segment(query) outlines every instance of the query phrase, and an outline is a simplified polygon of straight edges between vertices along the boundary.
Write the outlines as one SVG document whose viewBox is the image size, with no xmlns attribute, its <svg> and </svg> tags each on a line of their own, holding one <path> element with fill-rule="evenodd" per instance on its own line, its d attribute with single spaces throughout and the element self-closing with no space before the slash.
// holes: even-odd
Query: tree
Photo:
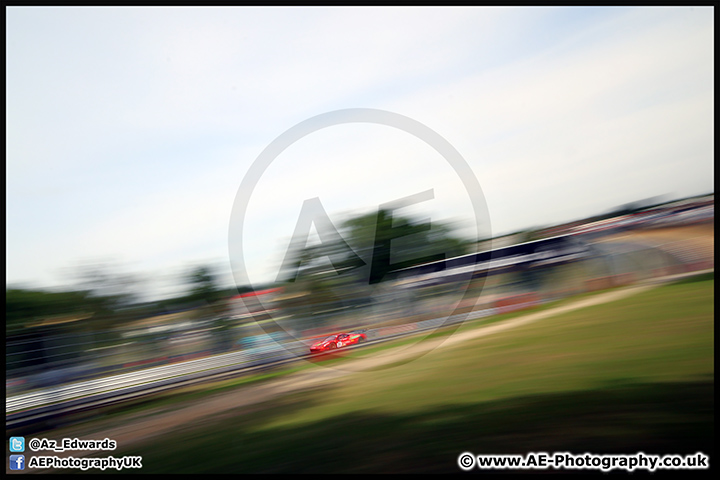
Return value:
<svg viewBox="0 0 720 480">
<path fill-rule="evenodd" d="M 370 213 L 351 218 L 341 223 L 338 231 L 340 238 L 336 241 L 329 241 L 327 236 L 322 244 L 303 247 L 289 253 L 289 257 L 295 259 L 289 263 L 294 267 L 284 278 L 286 293 L 310 293 L 304 296 L 302 303 L 306 305 L 325 304 L 331 309 L 335 303 L 365 303 L 373 289 L 372 285 L 379 283 L 386 279 L 386 274 L 396 270 L 467 253 L 469 242 L 457 237 L 451 224 L 422 220 L 399 215 L 395 211 L 381 210 L 377 213 Z"/>
<path fill-rule="evenodd" d="M 93 303 L 98 316 L 111 316 L 120 311 L 131 307 L 139 302 L 143 283 L 137 275 L 126 273 L 122 271 L 119 265 L 110 263 L 94 263 L 79 266 L 74 274 L 78 290 L 87 292 L 88 302 Z"/>
<path fill-rule="evenodd" d="M 185 276 L 185 280 L 189 287 L 189 292 L 183 300 L 190 304 L 201 305 L 210 307 L 217 303 L 225 297 L 226 293 L 219 285 L 218 277 L 213 268 L 209 266 L 198 266 L 190 270 Z"/>
<path fill-rule="evenodd" d="M 32 290 L 16 288 L 6 289 L 6 334 L 37 324 L 45 319 L 65 315 L 87 315 L 91 310 L 87 300 L 87 292 L 75 291 L 53 292 L 38 290 Z"/>
</svg>

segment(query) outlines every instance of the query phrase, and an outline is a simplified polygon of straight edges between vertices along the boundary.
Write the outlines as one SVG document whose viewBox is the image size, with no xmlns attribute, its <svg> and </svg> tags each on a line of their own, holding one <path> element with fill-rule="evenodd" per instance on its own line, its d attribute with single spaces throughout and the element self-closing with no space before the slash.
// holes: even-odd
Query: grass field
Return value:
<svg viewBox="0 0 720 480">
<path fill-rule="evenodd" d="M 455 460 L 462 451 L 477 454 L 569 451 L 576 453 L 714 453 L 714 273 L 653 289 L 616 302 L 591 307 L 437 350 L 408 364 L 389 369 L 348 375 L 338 384 L 283 396 L 261 406 L 224 412 L 221 417 L 185 426 L 150 442 L 116 450 L 112 455 L 142 455 L 144 473 L 247 473 L 256 472 L 325 473 L 460 472 Z"/>
</svg>

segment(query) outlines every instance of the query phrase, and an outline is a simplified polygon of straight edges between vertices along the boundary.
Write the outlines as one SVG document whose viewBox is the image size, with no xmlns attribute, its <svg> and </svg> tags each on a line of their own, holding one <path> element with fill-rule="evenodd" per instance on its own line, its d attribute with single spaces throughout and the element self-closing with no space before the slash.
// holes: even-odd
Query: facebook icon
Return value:
<svg viewBox="0 0 720 480">
<path fill-rule="evenodd" d="M 10 458 L 10 469 L 13 470 L 24 470 L 24 464 L 25 462 L 24 455 L 11 455 Z"/>
</svg>

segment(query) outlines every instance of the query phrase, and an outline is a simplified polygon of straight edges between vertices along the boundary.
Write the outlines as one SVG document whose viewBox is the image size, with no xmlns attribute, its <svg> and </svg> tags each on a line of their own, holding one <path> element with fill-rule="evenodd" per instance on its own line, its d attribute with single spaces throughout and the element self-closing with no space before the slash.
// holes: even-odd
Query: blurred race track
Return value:
<svg viewBox="0 0 720 480">
<path fill-rule="evenodd" d="M 324 368 L 301 371 L 246 390 L 241 397 L 233 392 L 208 398 L 197 404 L 115 427 L 103 434 L 125 445 L 163 433 L 176 426 L 194 422 L 201 418 L 232 409 L 261 403 L 277 395 L 329 384 L 356 371 L 365 370 L 400 361 L 424 351 L 446 346 L 506 330 L 571 311 L 624 298 L 675 280 L 712 271 L 708 270 L 655 278 L 631 286 L 604 292 L 557 307 L 525 315 L 503 322 L 462 332 L 449 337 L 414 344 L 409 348 L 397 348 L 389 354 L 353 360 L 351 369 Z M 246 352 L 238 352 L 106 378 L 8 398 L 6 428 L 22 426 L 49 417 L 121 402 L 167 389 L 238 375 L 246 371 L 298 360 L 289 350 L 283 350 L 282 358 L 266 363 L 257 358 L 250 358 Z M 415 331 L 397 334 L 391 338 L 419 333 Z M 473 312 L 474 319 L 483 316 L 488 312 Z M 387 337 L 367 343 L 363 346 L 391 339 Z"/>
</svg>

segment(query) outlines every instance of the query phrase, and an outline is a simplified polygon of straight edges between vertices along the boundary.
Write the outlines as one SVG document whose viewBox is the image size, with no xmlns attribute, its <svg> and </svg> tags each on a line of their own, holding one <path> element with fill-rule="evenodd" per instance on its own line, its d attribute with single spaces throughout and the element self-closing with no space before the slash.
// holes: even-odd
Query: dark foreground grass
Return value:
<svg viewBox="0 0 720 480">
<path fill-rule="evenodd" d="M 632 384 L 578 392 L 532 395 L 472 404 L 449 405 L 407 414 L 357 411 L 319 421 L 263 430 L 263 424 L 277 417 L 322 404 L 322 395 L 310 392 L 274 402 L 263 412 L 244 418 L 239 411 L 236 419 L 204 428 L 185 429 L 156 443 L 152 449 L 144 448 L 121 453 L 143 456 L 143 473 L 249 473 L 387 473 L 458 472 L 456 458 L 462 452 L 469 451 L 476 454 L 545 452 L 604 453 L 670 453 L 691 454 L 701 451 L 710 455 L 713 448 L 714 385 L 708 381 L 661 384 Z"/>
<path fill-rule="evenodd" d="M 285 396 L 259 407 L 223 414 L 222 421 L 209 419 L 201 425 L 187 425 L 146 444 L 116 450 L 113 455 L 142 455 L 144 473 L 214 473 L 287 472 L 310 473 L 460 472 L 455 460 L 462 451 L 476 454 L 545 452 L 602 453 L 714 453 L 714 276 L 654 288 L 626 299 L 561 315 L 511 330 L 440 349 L 402 367 L 344 377 L 340 384 Z"/>
</svg>

